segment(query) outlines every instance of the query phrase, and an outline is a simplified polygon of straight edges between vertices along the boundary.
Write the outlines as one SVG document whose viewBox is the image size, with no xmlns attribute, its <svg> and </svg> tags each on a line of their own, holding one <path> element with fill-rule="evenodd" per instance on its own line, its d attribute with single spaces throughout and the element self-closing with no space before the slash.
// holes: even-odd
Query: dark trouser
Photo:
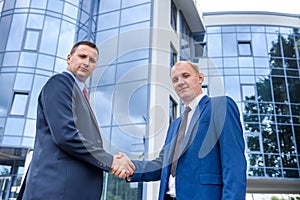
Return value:
<svg viewBox="0 0 300 200">
<path fill-rule="evenodd" d="M 167 194 L 165 194 L 164 200 L 176 200 L 176 198 L 174 198 Z"/>
</svg>

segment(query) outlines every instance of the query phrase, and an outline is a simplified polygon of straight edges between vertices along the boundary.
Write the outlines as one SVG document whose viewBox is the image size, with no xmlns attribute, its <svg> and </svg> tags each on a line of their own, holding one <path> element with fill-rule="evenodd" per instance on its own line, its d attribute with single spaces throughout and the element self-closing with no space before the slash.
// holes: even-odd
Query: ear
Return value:
<svg viewBox="0 0 300 200">
<path fill-rule="evenodd" d="M 67 60 L 67 64 L 69 64 L 70 63 L 71 55 L 72 54 L 68 54 L 67 57 L 66 62 Z"/>
<path fill-rule="evenodd" d="M 202 84 L 204 80 L 204 76 L 203 73 L 199 73 L 198 77 L 200 85 L 201 84 Z"/>
</svg>

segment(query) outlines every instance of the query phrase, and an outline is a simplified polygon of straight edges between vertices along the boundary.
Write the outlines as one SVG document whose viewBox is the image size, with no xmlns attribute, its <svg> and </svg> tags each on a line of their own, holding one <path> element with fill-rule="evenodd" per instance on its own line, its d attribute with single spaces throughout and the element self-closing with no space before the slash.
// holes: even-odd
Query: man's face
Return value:
<svg viewBox="0 0 300 200">
<path fill-rule="evenodd" d="M 185 104 L 189 104 L 192 100 L 200 94 L 202 93 L 202 83 L 204 79 L 203 74 L 195 71 L 190 64 L 185 62 L 181 62 L 173 66 L 171 73 L 171 78 L 173 86 L 177 94 L 185 103 Z"/>
<path fill-rule="evenodd" d="M 72 55 L 68 54 L 67 58 L 67 62 L 68 66 L 67 69 L 74 73 L 78 79 L 79 78 L 81 81 L 85 82 L 87 78 L 91 75 L 96 67 L 98 56 L 97 50 L 89 46 L 85 45 L 80 45 Z"/>
</svg>

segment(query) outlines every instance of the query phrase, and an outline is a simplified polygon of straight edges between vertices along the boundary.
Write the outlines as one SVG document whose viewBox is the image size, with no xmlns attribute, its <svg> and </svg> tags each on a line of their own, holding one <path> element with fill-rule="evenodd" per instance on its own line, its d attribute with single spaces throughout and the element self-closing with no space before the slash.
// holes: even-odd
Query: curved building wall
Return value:
<svg viewBox="0 0 300 200">
<path fill-rule="evenodd" d="M 217 76 L 222 77 L 220 82 L 225 90 L 225 94 L 231 96 L 238 104 L 243 124 L 246 143 L 246 152 L 248 163 L 248 192 L 300 193 L 300 117 L 299 113 L 300 107 L 300 78 L 299 74 L 300 64 L 300 21 L 298 16 L 292 15 L 284 15 L 272 13 L 208 13 L 203 15 L 207 32 L 201 44 L 207 51 L 209 62 L 205 61 L 204 70 L 207 74 L 208 83 Z M 218 73 L 212 73 L 212 68 L 216 68 Z"/>
</svg>

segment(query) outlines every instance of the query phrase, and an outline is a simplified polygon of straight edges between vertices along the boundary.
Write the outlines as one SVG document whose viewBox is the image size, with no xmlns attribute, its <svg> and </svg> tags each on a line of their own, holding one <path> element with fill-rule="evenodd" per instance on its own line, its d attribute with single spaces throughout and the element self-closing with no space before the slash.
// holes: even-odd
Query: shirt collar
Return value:
<svg viewBox="0 0 300 200">
<path fill-rule="evenodd" d="M 74 79 L 77 84 L 79 87 L 82 92 L 85 87 L 85 83 L 83 82 L 74 75 L 74 73 L 68 70 L 64 71 L 68 73 L 74 78 Z"/>
<path fill-rule="evenodd" d="M 195 110 L 200 101 L 205 95 L 206 94 L 202 93 L 199 95 L 192 101 L 187 105 L 184 106 L 188 106 L 192 109 L 190 110 Z"/>
</svg>

